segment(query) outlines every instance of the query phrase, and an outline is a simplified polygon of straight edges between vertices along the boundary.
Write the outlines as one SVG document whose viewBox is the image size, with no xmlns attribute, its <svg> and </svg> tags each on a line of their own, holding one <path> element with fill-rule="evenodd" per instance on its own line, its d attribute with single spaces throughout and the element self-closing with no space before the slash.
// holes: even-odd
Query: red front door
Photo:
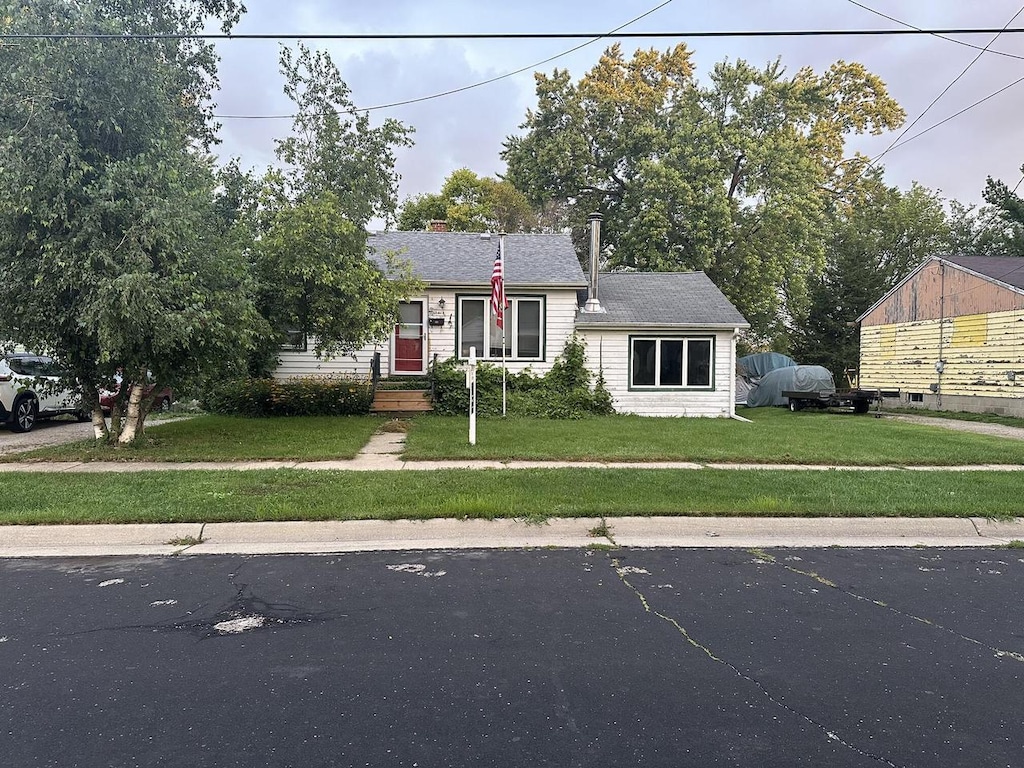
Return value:
<svg viewBox="0 0 1024 768">
<path fill-rule="evenodd" d="M 423 302 L 400 303 L 399 308 L 400 318 L 395 327 L 394 340 L 393 373 L 422 373 L 424 357 L 424 331 Z"/>
</svg>

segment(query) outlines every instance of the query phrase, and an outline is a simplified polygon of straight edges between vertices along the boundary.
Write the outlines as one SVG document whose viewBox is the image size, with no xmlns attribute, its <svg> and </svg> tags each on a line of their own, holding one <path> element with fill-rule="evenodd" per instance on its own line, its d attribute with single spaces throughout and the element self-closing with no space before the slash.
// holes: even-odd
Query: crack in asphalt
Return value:
<svg viewBox="0 0 1024 768">
<path fill-rule="evenodd" d="M 747 552 L 757 557 L 766 564 L 779 566 L 790 572 L 813 580 L 822 585 L 838 591 L 857 600 L 871 604 L 889 611 L 899 616 L 944 632 L 952 636 L 990 651 L 998 658 L 1007 658 L 1024 663 L 1024 654 L 999 648 L 926 618 L 892 606 L 883 601 L 874 599 L 845 588 L 813 571 L 805 571 L 782 562 L 769 553 L 759 549 L 751 549 Z"/>
<path fill-rule="evenodd" d="M 833 741 L 861 756 L 893 768 L 905 768 L 882 756 L 864 750 L 840 737 L 837 733 L 808 715 L 787 704 L 778 698 L 760 681 L 730 662 L 717 655 L 710 647 L 696 639 L 678 620 L 653 608 L 641 590 L 627 579 L 627 574 L 633 572 L 622 566 L 619 559 L 613 557 L 610 562 L 621 582 L 636 595 L 645 611 L 670 624 L 686 641 L 689 645 L 705 654 L 709 659 L 728 668 L 737 676 L 757 688 L 768 701 L 807 723 L 824 734 L 829 741 Z"/>
</svg>

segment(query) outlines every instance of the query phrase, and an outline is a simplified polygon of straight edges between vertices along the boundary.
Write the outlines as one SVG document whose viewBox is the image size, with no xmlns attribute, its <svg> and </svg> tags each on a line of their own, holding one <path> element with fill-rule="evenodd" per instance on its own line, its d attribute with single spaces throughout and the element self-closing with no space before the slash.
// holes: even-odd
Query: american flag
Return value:
<svg viewBox="0 0 1024 768">
<path fill-rule="evenodd" d="M 491 309 L 496 319 L 496 323 L 499 328 L 503 328 L 504 312 L 508 305 L 505 295 L 504 288 L 503 263 L 500 244 L 491 274 Z"/>
</svg>

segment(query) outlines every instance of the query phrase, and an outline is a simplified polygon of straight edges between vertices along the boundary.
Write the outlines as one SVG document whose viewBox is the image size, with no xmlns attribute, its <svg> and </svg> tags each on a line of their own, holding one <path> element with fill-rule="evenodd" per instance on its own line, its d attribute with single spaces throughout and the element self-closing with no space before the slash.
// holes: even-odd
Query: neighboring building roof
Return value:
<svg viewBox="0 0 1024 768">
<path fill-rule="evenodd" d="M 600 313 L 577 313 L 576 326 L 677 326 L 681 327 L 712 326 L 749 328 L 748 322 L 704 272 L 666 273 L 625 272 L 621 273 L 600 273 L 598 280 L 598 294 L 601 306 L 607 311 Z"/>
<path fill-rule="evenodd" d="M 980 275 L 1019 289 L 1024 290 L 1024 258 L 1003 256 L 997 257 L 985 256 L 945 255 L 937 257 L 974 272 Z"/>
<path fill-rule="evenodd" d="M 368 241 L 372 257 L 382 266 L 384 252 L 397 252 L 398 258 L 409 262 L 415 275 L 428 284 L 459 286 L 489 286 L 499 241 L 498 235 L 483 236 L 479 233 L 400 231 L 371 234 Z M 566 234 L 507 234 L 505 238 L 505 283 L 511 289 L 532 286 L 578 288 L 587 284 L 570 237 Z"/>
<path fill-rule="evenodd" d="M 943 262 L 975 274 L 982 278 L 1005 286 L 1018 293 L 1024 293 L 1024 258 L 1020 257 L 964 255 L 934 255 L 926 258 L 857 318 L 855 322 L 860 323 L 930 264 L 937 262 Z"/>
</svg>

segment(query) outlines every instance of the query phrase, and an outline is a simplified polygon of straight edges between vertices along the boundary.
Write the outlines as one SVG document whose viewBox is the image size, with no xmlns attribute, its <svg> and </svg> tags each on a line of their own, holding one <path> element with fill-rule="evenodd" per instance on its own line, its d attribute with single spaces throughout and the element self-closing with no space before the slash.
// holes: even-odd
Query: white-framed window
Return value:
<svg viewBox="0 0 1024 768">
<path fill-rule="evenodd" d="M 512 360 L 544 360 L 544 335 L 545 307 L 544 298 L 539 296 L 509 296 L 508 300 L 510 305 L 504 312 L 505 338 L 505 358 Z M 458 357 L 465 359 L 469 357 L 470 348 L 475 346 L 478 357 L 485 359 L 502 359 L 502 329 L 498 327 L 490 306 L 490 296 L 459 296 L 458 301 Z"/>
<path fill-rule="evenodd" d="M 630 388 L 683 388 L 712 389 L 713 385 L 714 337 L 650 337 L 636 336 L 629 339 L 630 362 Z"/>
</svg>

